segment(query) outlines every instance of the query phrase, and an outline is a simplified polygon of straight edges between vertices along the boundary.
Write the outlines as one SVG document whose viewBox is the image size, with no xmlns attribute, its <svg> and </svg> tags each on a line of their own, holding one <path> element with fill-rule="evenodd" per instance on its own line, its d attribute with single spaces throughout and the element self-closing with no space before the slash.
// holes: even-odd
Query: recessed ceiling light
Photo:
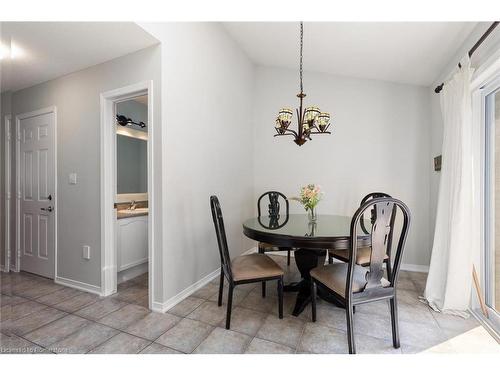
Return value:
<svg viewBox="0 0 500 375">
<path fill-rule="evenodd" d="M 10 46 L 5 44 L 0 44 L 0 60 L 3 59 L 7 58 L 14 59 L 18 59 L 24 57 L 26 54 L 24 50 L 16 44 L 12 42 Z"/>
<path fill-rule="evenodd" d="M 2 44 L 0 44 L 0 60 L 4 59 L 5 58 L 10 57 L 11 53 L 9 46 Z"/>
<path fill-rule="evenodd" d="M 24 50 L 14 43 L 11 43 L 10 55 L 11 59 L 17 59 L 25 56 L 25 54 Z"/>
</svg>

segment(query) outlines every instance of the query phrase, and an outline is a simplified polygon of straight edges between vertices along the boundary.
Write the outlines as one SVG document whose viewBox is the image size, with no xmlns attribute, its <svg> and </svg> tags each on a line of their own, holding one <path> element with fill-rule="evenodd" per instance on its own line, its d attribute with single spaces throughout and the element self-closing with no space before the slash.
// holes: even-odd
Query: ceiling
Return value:
<svg viewBox="0 0 500 375">
<path fill-rule="evenodd" d="M 304 70 L 347 76 L 427 86 L 432 84 L 455 54 L 477 23 L 469 22 L 408 22 L 404 23 L 376 22 L 304 22 Z M 230 22 L 223 24 L 231 36 L 244 50 L 249 57 L 258 65 L 298 69 L 299 37 L 299 23 L 281 22 Z"/>
<path fill-rule="evenodd" d="M 3 47 L 11 42 L 12 50 L 15 54 L 12 59 L 2 58 L 2 72 L 1 91 L 10 90 L 14 91 L 56 78 L 136 51 L 158 43 L 158 41 L 136 24 L 131 22 L 1 22 L 2 40 Z"/>
</svg>

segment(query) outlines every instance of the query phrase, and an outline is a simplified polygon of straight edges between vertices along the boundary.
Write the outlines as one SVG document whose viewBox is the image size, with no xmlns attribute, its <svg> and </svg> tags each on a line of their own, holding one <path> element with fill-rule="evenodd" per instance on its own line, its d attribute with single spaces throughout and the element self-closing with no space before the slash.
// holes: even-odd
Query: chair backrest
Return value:
<svg viewBox="0 0 500 375">
<path fill-rule="evenodd" d="M 287 198 L 283 193 L 275 191 L 268 191 L 261 195 L 258 200 L 257 204 L 258 212 L 258 216 L 261 217 L 262 215 L 261 205 L 263 198 L 268 197 L 268 201 L 267 212 L 270 217 L 279 218 L 282 212 L 281 207 L 282 209 L 282 203 L 284 203 L 285 207 L 285 215 L 288 216 L 289 212 L 289 202 Z M 280 200 L 283 201 L 281 204 Z"/>
<path fill-rule="evenodd" d="M 218 245 L 220 258 L 222 267 L 227 277 L 232 281 L 231 262 L 227 242 L 223 218 L 222 213 L 219 202 L 218 197 L 214 195 L 210 197 L 210 202 L 212 214 Z"/>
<path fill-rule="evenodd" d="M 352 287 L 352 280 L 356 259 L 358 232 L 358 226 L 361 218 L 364 212 L 373 208 L 376 212 L 375 221 L 372 228 L 371 235 L 371 253 L 369 270 L 366 276 L 366 284 L 365 289 L 382 288 L 381 280 L 384 274 L 383 264 L 386 253 L 390 250 L 392 235 L 394 231 L 394 224 L 396 215 L 398 210 L 403 214 L 403 223 L 394 260 L 389 282 L 394 287 L 398 277 L 402 255 L 405 245 L 409 229 L 410 221 L 410 212 L 406 204 L 399 200 L 391 197 L 382 197 L 368 200 L 358 208 L 351 221 L 350 236 L 351 242 L 346 285 L 346 297 L 351 295 Z"/>
<path fill-rule="evenodd" d="M 361 206 L 366 202 L 369 200 L 377 198 L 387 197 L 391 197 L 390 195 L 382 192 L 373 192 L 368 194 L 361 200 L 360 205 Z M 360 225 L 362 229 L 365 234 L 369 234 L 370 232 L 366 229 L 364 220 L 364 216 L 362 213 Z M 373 225 L 375 221 L 376 217 L 376 210 L 374 206 L 371 211 L 371 224 Z"/>
</svg>

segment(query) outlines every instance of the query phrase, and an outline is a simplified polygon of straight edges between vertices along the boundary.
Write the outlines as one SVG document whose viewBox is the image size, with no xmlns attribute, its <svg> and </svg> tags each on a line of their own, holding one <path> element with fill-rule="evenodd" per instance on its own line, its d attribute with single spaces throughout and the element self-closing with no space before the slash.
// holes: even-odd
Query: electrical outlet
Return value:
<svg viewBox="0 0 500 375">
<path fill-rule="evenodd" d="M 82 249 L 83 249 L 83 255 L 82 253 L 83 259 L 89 260 L 90 258 L 90 246 L 85 245 Z"/>
</svg>

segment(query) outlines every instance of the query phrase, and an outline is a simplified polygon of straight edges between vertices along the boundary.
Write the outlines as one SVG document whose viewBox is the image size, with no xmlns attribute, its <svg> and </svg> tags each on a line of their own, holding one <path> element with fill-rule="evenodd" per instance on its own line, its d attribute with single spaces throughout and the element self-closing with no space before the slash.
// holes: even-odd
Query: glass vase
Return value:
<svg viewBox="0 0 500 375">
<path fill-rule="evenodd" d="M 317 221 L 317 213 L 315 207 L 308 209 L 308 216 L 309 222 L 311 222 L 313 223 Z"/>
</svg>

